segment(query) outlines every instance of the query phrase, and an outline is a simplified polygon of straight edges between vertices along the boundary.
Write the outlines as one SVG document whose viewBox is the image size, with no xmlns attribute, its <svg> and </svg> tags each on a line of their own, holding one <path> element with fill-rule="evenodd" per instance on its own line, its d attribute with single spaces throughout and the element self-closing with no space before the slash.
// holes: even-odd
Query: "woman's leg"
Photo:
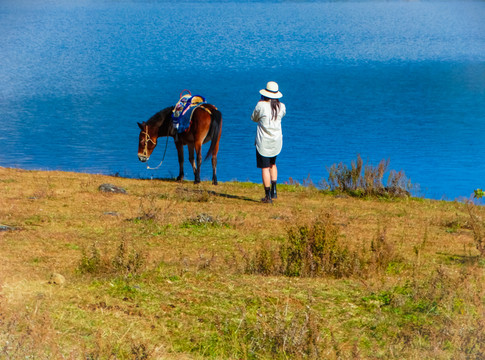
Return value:
<svg viewBox="0 0 485 360">
<path fill-rule="evenodd" d="M 271 173 L 271 168 L 262 168 L 262 179 L 264 187 L 270 187 L 272 178 Z"/>
<path fill-rule="evenodd" d="M 272 182 L 276 182 L 277 180 L 277 174 L 278 176 L 277 168 L 276 164 L 273 164 L 269 169 L 270 174 L 270 178 Z"/>
<path fill-rule="evenodd" d="M 276 188 L 277 180 L 277 169 L 276 164 L 273 164 L 270 168 L 269 173 L 270 171 L 271 184 L 270 195 L 271 193 L 271 198 L 276 199 L 277 197 L 277 192 Z"/>
<path fill-rule="evenodd" d="M 272 203 L 271 196 L 271 175 L 270 168 L 275 164 L 272 164 L 272 160 L 269 158 L 261 156 L 256 149 L 256 157 L 257 167 L 261 169 L 262 176 L 262 180 L 265 192 L 265 197 L 261 200 L 265 203 Z"/>
<path fill-rule="evenodd" d="M 265 198 L 262 199 L 263 202 L 271 202 L 271 193 L 270 195 L 271 179 L 270 168 L 262 168 L 262 179 L 265 192 Z"/>
</svg>

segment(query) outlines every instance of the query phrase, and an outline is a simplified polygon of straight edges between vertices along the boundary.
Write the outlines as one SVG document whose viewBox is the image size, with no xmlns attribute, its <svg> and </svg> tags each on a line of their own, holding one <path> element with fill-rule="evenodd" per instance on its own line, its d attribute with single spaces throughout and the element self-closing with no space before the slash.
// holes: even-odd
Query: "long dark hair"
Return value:
<svg viewBox="0 0 485 360">
<path fill-rule="evenodd" d="M 280 103 L 279 99 L 273 99 L 262 96 L 262 100 L 271 102 L 270 103 L 272 117 L 271 115 L 271 120 L 276 120 L 280 109 Z"/>
</svg>

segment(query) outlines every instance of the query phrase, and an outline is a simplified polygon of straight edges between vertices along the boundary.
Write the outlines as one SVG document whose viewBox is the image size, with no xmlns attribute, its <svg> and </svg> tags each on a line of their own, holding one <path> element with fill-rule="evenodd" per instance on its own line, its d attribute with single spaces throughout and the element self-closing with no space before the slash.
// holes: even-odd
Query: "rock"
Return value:
<svg viewBox="0 0 485 360">
<path fill-rule="evenodd" d="M 50 279 L 48 283 L 50 284 L 59 285 L 64 285 L 66 280 L 64 276 L 58 273 L 53 273 L 52 275 L 51 273 Z"/>
<path fill-rule="evenodd" d="M 14 227 L 9 226 L 5 225 L 1 225 L 0 223 L 0 231 L 9 231 L 18 230 Z"/>
<path fill-rule="evenodd" d="M 103 215 L 112 216 L 119 216 L 119 213 L 117 212 L 111 211 L 107 211 L 109 212 L 104 212 Z"/>
<path fill-rule="evenodd" d="M 100 185 L 98 189 L 103 192 L 114 193 L 119 193 L 126 194 L 126 190 L 120 187 L 114 185 L 112 184 L 106 183 L 101 185 Z"/>
</svg>

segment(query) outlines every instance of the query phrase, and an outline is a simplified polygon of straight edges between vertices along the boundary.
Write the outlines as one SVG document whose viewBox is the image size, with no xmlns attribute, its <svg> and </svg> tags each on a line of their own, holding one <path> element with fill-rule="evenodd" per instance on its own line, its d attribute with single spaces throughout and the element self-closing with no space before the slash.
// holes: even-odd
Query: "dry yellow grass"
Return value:
<svg viewBox="0 0 485 360">
<path fill-rule="evenodd" d="M 374 358 L 423 359 L 480 358 L 485 352 L 481 331 L 485 330 L 483 261 L 479 259 L 465 204 L 421 199 L 365 200 L 326 194 L 311 187 L 281 185 L 274 205 L 260 204 L 262 190 L 259 184 L 228 182 L 215 187 L 206 182 L 196 186 L 189 182 L 130 179 L 78 173 L 31 171 L 0 168 L 0 224 L 16 229 L 0 232 L 0 311 L 0 357 L 12 359 L 28 358 L 149 359 Z M 278 275 L 268 276 L 245 272 L 247 261 L 265 246 L 277 248 L 287 240 L 289 228 L 311 224 L 322 214 L 330 214 L 338 229 L 341 243 L 363 256 L 369 256 L 372 244 L 380 235 L 392 250 L 393 259 L 385 269 L 367 268 L 365 275 L 336 278 L 325 276 L 307 278 Z M 127 194 L 103 193 L 98 187 L 106 182 L 126 189 Z M 49 281 L 53 272 L 65 278 L 65 284 L 55 284 Z M 481 206 L 473 209 L 482 219 L 485 213 Z M 93 251 L 99 255 L 99 263 L 91 264 Z M 90 272 L 81 264 L 84 260 L 93 266 Z"/>
</svg>

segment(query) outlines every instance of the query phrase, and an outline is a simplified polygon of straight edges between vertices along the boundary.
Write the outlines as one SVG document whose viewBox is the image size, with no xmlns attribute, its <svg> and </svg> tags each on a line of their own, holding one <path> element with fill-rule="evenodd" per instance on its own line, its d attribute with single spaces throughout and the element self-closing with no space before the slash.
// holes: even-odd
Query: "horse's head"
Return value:
<svg viewBox="0 0 485 360">
<path fill-rule="evenodd" d="M 158 132 L 158 128 L 149 125 L 145 122 L 137 124 L 141 130 L 139 136 L 138 157 L 141 162 L 146 162 L 149 158 L 157 144 Z"/>
</svg>

